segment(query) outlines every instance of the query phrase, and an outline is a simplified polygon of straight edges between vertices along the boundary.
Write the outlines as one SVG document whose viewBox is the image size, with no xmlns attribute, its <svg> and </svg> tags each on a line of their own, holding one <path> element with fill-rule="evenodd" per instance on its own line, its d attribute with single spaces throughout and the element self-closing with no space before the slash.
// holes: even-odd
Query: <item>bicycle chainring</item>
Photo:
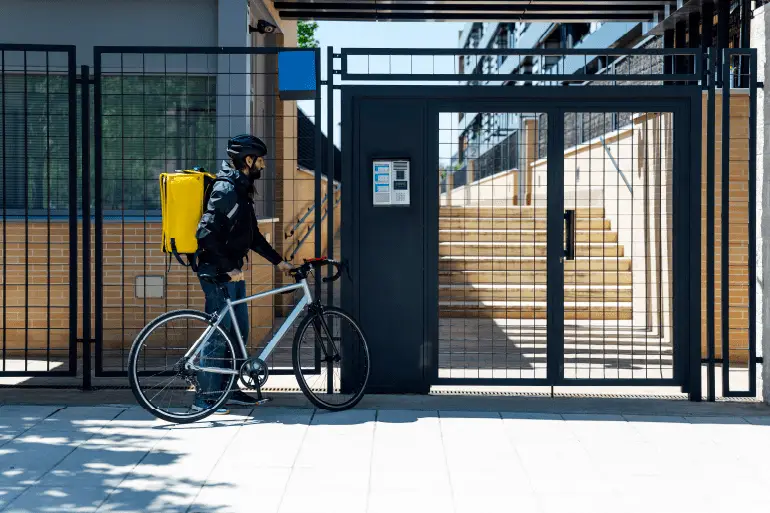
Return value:
<svg viewBox="0 0 770 513">
<path fill-rule="evenodd" d="M 267 364 L 259 358 L 250 358 L 241 366 L 239 378 L 241 383 L 249 389 L 255 390 L 264 386 L 267 381 L 269 376 L 269 372 Z"/>
</svg>

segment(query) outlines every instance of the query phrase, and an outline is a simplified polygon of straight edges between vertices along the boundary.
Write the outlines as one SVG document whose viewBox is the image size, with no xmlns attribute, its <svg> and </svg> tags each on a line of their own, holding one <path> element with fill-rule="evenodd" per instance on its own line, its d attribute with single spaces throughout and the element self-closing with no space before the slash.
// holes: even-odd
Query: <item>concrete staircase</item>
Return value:
<svg viewBox="0 0 770 513">
<path fill-rule="evenodd" d="M 529 207 L 441 207 L 439 224 L 439 286 L 440 316 L 447 318 L 480 318 L 545 319 L 547 311 L 546 263 L 546 209 Z M 631 259 L 624 256 L 624 247 L 618 243 L 618 234 L 614 232 L 602 208 L 577 208 L 577 234 L 576 259 L 565 263 L 565 319 L 595 321 L 632 320 L 632 282 Z"/>
</svg>

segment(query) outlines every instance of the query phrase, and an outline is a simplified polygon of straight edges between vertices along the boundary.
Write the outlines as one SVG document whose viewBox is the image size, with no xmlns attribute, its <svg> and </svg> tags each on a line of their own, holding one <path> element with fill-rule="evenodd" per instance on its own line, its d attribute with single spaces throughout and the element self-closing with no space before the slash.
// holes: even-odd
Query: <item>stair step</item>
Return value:
<svg viewBox="0 0 770 513">
<path fill-rule="evenodd" d="M 476 207 L 472 206 L 468 207 L 440 207 L 440 217 L 489 218 L 535 218 L 539 217 L 546 218 L 547 214 L 547 208 L 544 204 L 542 207 L 492 207 L 482 206 Z M 590 208 L 579 208 L 575 209 L 577 218 L 605 218 L 605 208 L 595 207 Z"/>
<path fill-rule="evenodd" d="M 488 256 L 532 256 L 545 257 L 547 253 L 546 243 L 474 242 L 441 242 L 439 246 L 439 255 L 465 255 Z M 607 257 L 624 256 L 624 247 L 611 243 L 585 243 L 576 245 L 576 257 L 597 257 L 602 256 Z"/>
<path fill-rule="evenodd" d="M 460 285 L 440 285 L 439 290 L 439 299 L 450 301 L 547 301 L 547 287 L 527 284 L 517 285 L 474 285 L 462 284 Z M 630 302 L 634 299 L 631 287 L 622 287 L 584 286 L 580 287 L 566 286 L 564 292 L 564 301 L 575 302 L 584 301 L 594 304 L 608 302 Z"/>
<path fill-rule="evenodd" d="M 467 283 L 480 285 L 487 284 L 491 285 L 500 284 L 514 285 L 519 284 L 532 284 L 545 285 L 547 281 L 547 271 L 454 271 L 452 272 L 439 272 L 439 285 L 459 285 Z M 611 285 L 633 285 L 633 276 L 631 272 L 611 271 L 564 271 L 564 278 L 565 286 L 576 285 L 604 286 Z"/>
<path fill-rule="evenodd" d="M 443 318 L 500 318 L 547 319 L 547 304 L 543 302 L 484 301 L 439 301 L 439 316 Z M 564 320 L 591 320 L 595 321 L 620 320 L 633 320 L 633 309 L 631 305 L 619 306 L 615 303 L 573 303 L 564 304 Z"/>
<path fill-rule="evenodd" d="M 489 271 L 493 270 L 502 271 L 513 271 L 540 270 L 545 271 L 547 267 L 547 261 L 545 257 L 540 258 L 504 256 L 492 257 L 466 256 L 441 256 L 439 262 L 439 271 Z M 574 270 L 615 271 L 631 271 L 631 258 L 600 258 L 583 258 L 564 262 L 565 270 L 570 271 Z"/>
<path fill-rule="evenodd" d="M 478 218 L 456 217 L 439 217 L 439 229 L 512 229 L 535 230 L 547 230 L 547 220 L 545 217 L 539 218 Z M 576 230 L 608 230 L 612 227 L 610 220 L 601 218 L 582 219 L 578 218 L 576 221 Z"/>
<path fill-rule="evenodd" d="M 517 243 L 538 242 L 543 243 L 547 242 L 548 233 L 544 230 L 481 230 L 461 229 L 439 230 L 439 242 L 500 242 Z M 576 235 L 578 243 L 618 243 L 618 233 L 604 230 L 591 231 L 577 230 Z"/>
</svg>

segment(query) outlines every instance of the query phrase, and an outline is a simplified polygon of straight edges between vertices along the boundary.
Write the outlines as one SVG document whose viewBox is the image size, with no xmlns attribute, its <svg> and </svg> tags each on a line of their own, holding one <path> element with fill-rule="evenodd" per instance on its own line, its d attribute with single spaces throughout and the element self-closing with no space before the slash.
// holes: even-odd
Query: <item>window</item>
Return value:
<svg viewBox="0 0 770 513">
<path fill-rule="evenodd" d="M 160 208 L 156 185 L 159 173 L 198 166 L 216 170 L 216 76 L 127 76 L 107 77 L 102 78 L 104 163 L 103 172 L 103 198 L 105 210 L 154 210 Z"/>
</svg>

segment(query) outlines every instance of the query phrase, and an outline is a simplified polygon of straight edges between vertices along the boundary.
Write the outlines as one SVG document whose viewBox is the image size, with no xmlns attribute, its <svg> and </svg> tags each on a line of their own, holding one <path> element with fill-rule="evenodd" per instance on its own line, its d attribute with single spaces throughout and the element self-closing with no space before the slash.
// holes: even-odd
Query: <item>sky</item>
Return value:
<svg viewBox="0 0 770 513">
<path fill-rule="evenodd" d="M 325 80 L 325 49 L 332 46 L 337 53 L 343 48 L 454 48 L 458 46 L 459 34 L 463 27 L 464 23 L 418 22 L 352 22 L 321 21 L 315 35 L 322 50 L 322 66 L 324 70 L 322 76 Z M 388 67 L 393 72 L 411 69 L 417 73 L 416 67 L 432 67 L 436 65 L 437 60 L 427 56 L 421 61 L 408 57 L 371 59 L 365 56 L 357 58 L 351 57 L 348 63 L 350 72 L 366 72 L 368 67 L 370 72 L 387 72 Z M 314 113 L 314 101 L 301 101 L 297 105 L 312 118 Z M 340 121 L 340 111 L 339 92 L 334 101 L 335 125 Z M 322 101 L 322 131 L 326 133 L 326 115 L 327 105 L 324 97 Z M 449 57 L 439 62 L 441 68 L 452 65 L 453 58 Z M 339 146 L 339 126 L 335 126 L 335 144 Z"/>
</svg>

